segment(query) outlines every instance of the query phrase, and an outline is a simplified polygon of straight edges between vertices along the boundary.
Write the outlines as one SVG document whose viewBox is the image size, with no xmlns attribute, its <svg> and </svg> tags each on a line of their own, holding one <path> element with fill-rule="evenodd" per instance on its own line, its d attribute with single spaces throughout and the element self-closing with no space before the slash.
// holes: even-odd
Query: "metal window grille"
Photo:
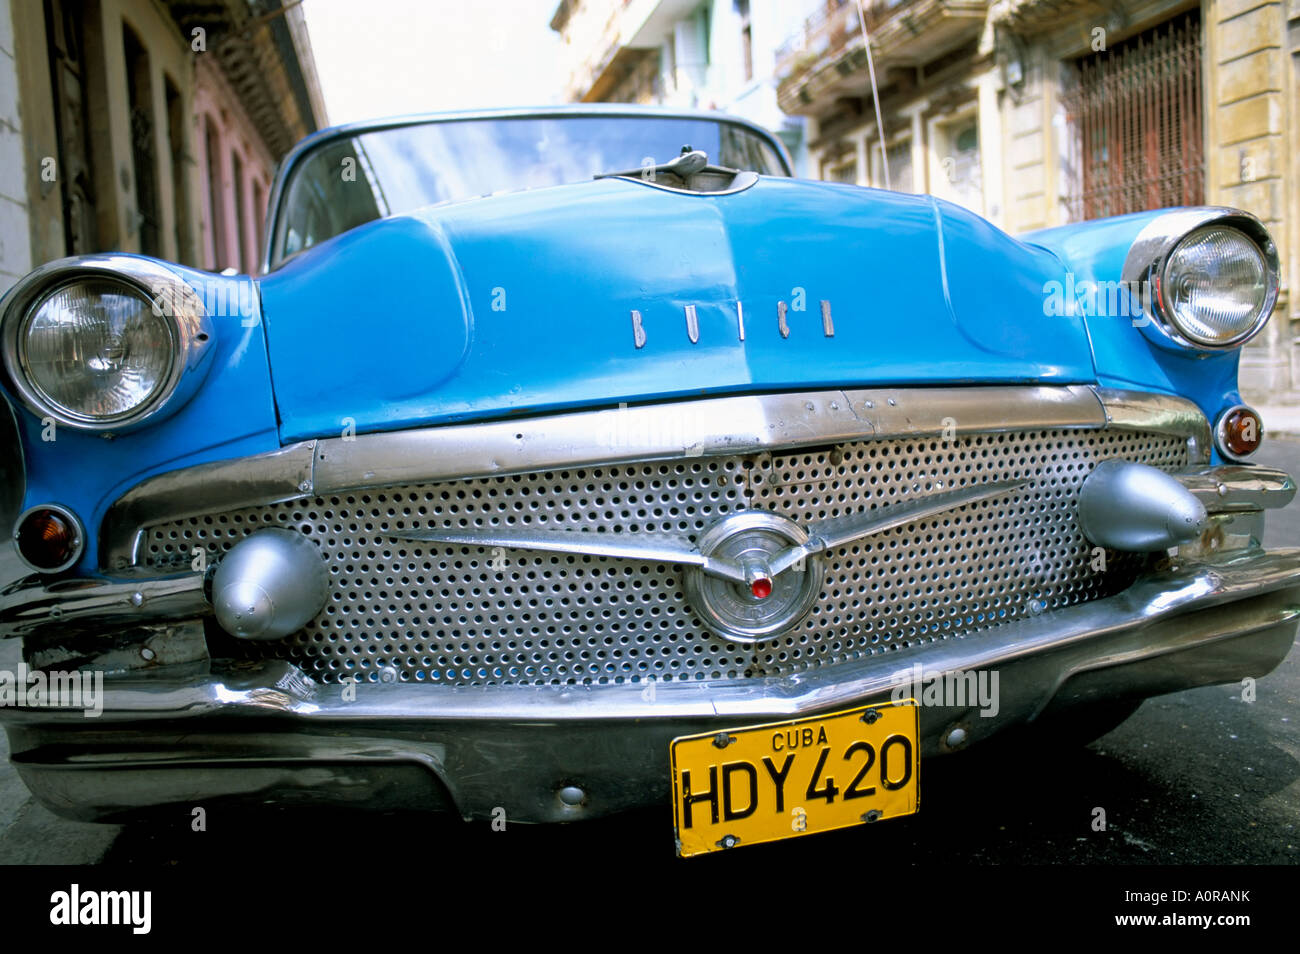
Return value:
<svg viewBox="0 0 1300 954">
<path fill-rule="evenodd" d="M 852 184 L 857 182 L 857 167 L 856 160 L 849 160 L 827 165 L 825 178 L 831 181 Z"/>
<path fill-rule="evenodd" d="M 1200 10 L 1192 10 L 1130 39 L 1073 61 L 1073 81 L 1063 100 L 1079 152 L 1069 203 L 1072 220 L 1088 219 L 1163 207 L 1201 204 L 1204 200 L 1204 162 Z"/>
</svg>

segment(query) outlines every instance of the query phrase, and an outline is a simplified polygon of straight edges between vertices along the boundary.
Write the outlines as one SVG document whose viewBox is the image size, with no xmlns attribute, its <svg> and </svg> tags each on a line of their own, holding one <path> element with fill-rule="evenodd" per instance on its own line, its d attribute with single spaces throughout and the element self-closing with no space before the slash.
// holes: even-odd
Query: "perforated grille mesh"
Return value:
<svg viewBox="0 0 1300 954">
<path fill-rule="evenodd" d="M 1144 558 L 1108 553 L 1105 571 L 1093 571 L 1091 548 L 1075 527 L 1074 504 L 1079 485 L 1099 460 L 1118 457 L 1172 470 L 1188 463 L 1186 443 L 1175 436 L 1141 433 L 1046 430 L 936 440 L 879 440 L 779 454 L 617 465 L 400 487 L 304 500 L 188 519 L 149 530 L 147 560 L 158 568 L 190 563 L 192 547 L 202 546 L 213 559 L 247 534 L 266 525 L 294 528 L 316 540 L 328 562 L 334 587 L 324 611 L 300 633 L 277 643 L 230 642 L 233 656 L 289 658 L 322 682 L 361 678 L 465 685 L 599 683 L 645 680 L 720 680 L 784 674 L 992 629 L 1011 620 L 1113 594 L 1131 584 Z M 670 531 L 695 535 L 723 515 L 751 506 L 775 511 L 801 523 L 883 507 L 928 494 L 1006 478 L 1031 481 L 1007 496 L 966 506 L 876 535 L 828 555 L 825 587 L 813 612 L 798 629 L 753 647 L 731 643 L 706 631 L 686 602 L 676 566 L 618 559 L 409 542 L 390 537 L 389 532 L 422 527 L 536 527 L 605 531 Z"/>
</svg>

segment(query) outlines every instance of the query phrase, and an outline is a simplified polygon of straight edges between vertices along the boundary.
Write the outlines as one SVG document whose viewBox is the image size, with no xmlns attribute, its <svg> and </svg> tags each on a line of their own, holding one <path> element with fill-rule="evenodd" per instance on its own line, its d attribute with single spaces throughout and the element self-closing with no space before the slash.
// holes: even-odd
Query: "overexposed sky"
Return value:
<svg viewBox="0 0 1300 954">
<path fill-rule="evenodd" d="M 563 79 L 559 65 L 560 38 L 548 25 L 559 0 L 307 0 L 302 4 L 330 125 L 407 113 L 467 108 L 540 105 L 560 102 Z"/>
</svg>

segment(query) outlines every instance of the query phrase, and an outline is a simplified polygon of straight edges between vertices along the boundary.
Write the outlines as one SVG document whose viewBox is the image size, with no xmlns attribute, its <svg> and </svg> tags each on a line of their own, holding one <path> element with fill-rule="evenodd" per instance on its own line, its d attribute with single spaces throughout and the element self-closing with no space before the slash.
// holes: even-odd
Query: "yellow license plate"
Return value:
<svg viewBox="0 0 1300 954">
<path fill-rule="evenodd" d="M 915 813 L 919 806 L 919 727 L 916 703 L 911 699 L 826 715 L 679 738 L 670 743 L 678 856 L 682 857 L 831 830 Z"/>
</svg>

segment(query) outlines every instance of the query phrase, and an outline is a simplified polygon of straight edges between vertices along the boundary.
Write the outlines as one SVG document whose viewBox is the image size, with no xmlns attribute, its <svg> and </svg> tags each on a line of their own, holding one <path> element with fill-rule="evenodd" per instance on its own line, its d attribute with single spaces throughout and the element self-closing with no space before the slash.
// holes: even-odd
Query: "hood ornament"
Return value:
<svg viewBox="0 0 1300 954">
<path fill-rule="evenodd" d="M 654 182 L 658 176 L 666 174 L 675 176 L 684 182 L 690 177 L 710 169 L 722 173 L 737 174 L 739 170 L 710 166 L 707 154 L 688 145 L 684 145 L 680 154 L 668 162 L 644 166 L 636 169 L 596 174 L 593 179 L 621 177 L 635 177 Z"/>
<path fill-rule="evenodd" d="M 693 149 L 688 145 L 683 147 L 682 154 L 666 162 L 656 163 L 648 157 L 642 167 L 595 174 L 592 179 L 619 179 L 679 195 L 694 196 L 720 196 L 736 194 L 751 188 L 761 180 L 759 174 L 750 170 L 743 170 L 711 164 L 706 153 Z"/>
</svg>

